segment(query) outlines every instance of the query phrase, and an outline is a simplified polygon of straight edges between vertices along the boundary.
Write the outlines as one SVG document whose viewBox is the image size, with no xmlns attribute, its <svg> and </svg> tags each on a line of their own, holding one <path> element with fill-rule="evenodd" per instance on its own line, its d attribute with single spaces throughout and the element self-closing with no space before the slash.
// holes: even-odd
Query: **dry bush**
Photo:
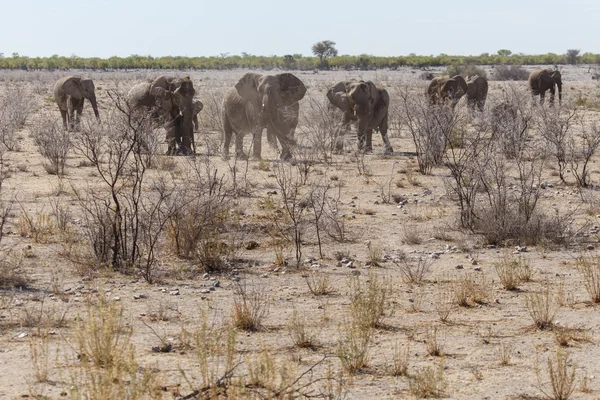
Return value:
<svg viewBox="0 0 600 400">
<path fill-rule="evenodd" d="M 507 366 L 510 365 L 511 360 L 513 351 L 513 347 L 504 343 L 499 346 L 497 353 L 499 360 L 499 364 L 503 366 Z"/>
<path fill-rule="evenodd" d="M 596 303 L 600 303 L 600 257 L 581 256 L 577 258 L 576 263 L 577 268 L 584 278 L 584 284 L 587 291 L 591 298 L 592 302 Z"/>
<path fill-rule="evenodd" d="M 0 259 L 0 288 L 6 289 L 13 288 L 26 288 L 28 281 L 28 275 L 21 269 L 23 257 L 16 254 L 16 252 L 9 250 L 4 250 Z M 0 229 L 2 229 L 2 224 L 0 221 Z"/>
<path fill-rule="evenodd" d="M 288 322 L 288 331 L 293 342 L 296 347 L 314 349 L 317 345 L 316 341 L 317 339 L 317 333 L 308 327 L 308 317 L 299 315 L 296 309 L 294 308 L 292 316 Z"/>
<path fill-rule="evenodd" d="M 496 65 L 492 73 L 494 80 L 501 81 L 527 81 L 530 73 L 521 66 L 519 65 Z"/>
<path fill-rule="evenodd" d="M 556 326 L 554 330 L 555 338 L 557 342 L 560 346 L 567 347 L 573 342 L 577 342 L 581 343 L 585 342 L 589 343 L 592 342 L 591 334 L 588 330 L 581 328 L 575 328 L 567 326 Z"/>
<path fill-rule="evenodd" d="M 544 395 L 550 399 L 557 400 L 568 400 L 575 389 L 576 371 L 576 364 L 571 365 L 570 354 L 561 350 L 557 350 L 554 361 L 550 356 L 547 360 L 547 368 L 548 380 L 544 381 L 542 377 L 542 373 L 539 364 L 539 360 L 536 360 L 536 365 L 537 387 Z"/>
<path fill-rule="evenodd" d="M 234 327 L 247 331 L 256 331 L 260 329 L 264 320 L 268 314 L 269 310 L 269 297 L 267 292 L 261 287 L 253 287 L 249 288 L 246 281 L 239 281 L 235 283 L 234 292 L 234 300 L 232 312 L 232 322 Z"/>
<path fill-rule="evenodd" d="M 368 351 L 373 337 L 373 329 L 370 327 L 361 323 L 346 322 L 344 326 L 340 327 L 340 337 L 338 338 L 336 354 L 340 361 L 344 370 L 350 374 L 355 374 L 367 366 L 369 357 Z"/>
<path fill-rule="evenodd" d="M 441 322 L 448 322 L 450 316 L 455 309 L 455 298 L 454 293 L 451 288 L 441 287 L 438 283 L 436 298 L 434 303 L 434 307 L 439 318 Z"/>
<path fill-rule="evenodd" d="M 405 283 L 412 284 L 419 284 L 423 282 L 431 267 L 436 260 L 432 258 L 422 257 L 416 258 L 403 258 L 398 262 L 394 261 L 395 265 L 399 268 Z"/>
<path fill-rule="evenodd" d="M 443 344 L 438 341 L 437 332 L 437 327 L 433 327 L 427 331 L 426 337 L 425 341 L 427 354 L 431 356 L 444 356 L 444 348 Z"/>
<path fill-rule="evenodd" d="M 24 127 L 26 121 L 31 113 L 34 109 L 33 97 L 27 93 L 19 86 L 7 83 L 5 87 L 3 95 L 0 99 L 0 142 L 9 150 L 19 151 L 20 147 L 19 140 L 17 132 Z"/>
<path fill-rule="evenodd" d="M 452 111 L 450 107 L 444 106 L 433 106 L 429 104 L 429 100 L 421 92 L 415 93 L 410 88 L 406 87 L 398 90 L 403 105 L 398 109 L 400 114 L 397 118 L 402 124 L 408 128 L 416 148 L 419 170 L 422 174 L 429 175 L 434 167 L 442 164 L 445 150 L 449 139 L 453 136 L 452 132 L 456 130 L 462 119 L 461 115 Z"/>
<path fill-rule="evenodd" d="M 331 294 L 334 291 L 330 285 L 330 281 L 331 277 L 328 273 L 320 272 L 309 273 L 305 278 L 306 282 L 310 292 L 315 296 L 319 296 Z"/>
<path fill-rule="evenodd" d="M 423 240 L 421 236 L 421 234 L 419 230 L 416 226 L 411 226 L 409 227 L 405 227 L 403 231 L 402 238 L 404 243 L 412 245 L 416 245 L 421 244 Z"/>
<path fill-rule="evenodd" d="M 369 273 L 367 284 L 361 284 L 359 277 L 351 279 L 351 309 L 353 320 L 355 324 L 364 325 L 370 328 L 382 327 L 382 321 L 389 306 L 389 298 L 391 295 L 392 287 L 390 282 L 385 280 L 380 281 L 375 273 Z"/>
<path fill-rule="evenodd" d="M 552 329 L 554 325 L 554 319 L 560 306 L 558 304 L 551 289 L 550 283 L 547 280 L 543 285 L 541 290 L 525 295 L 525 305 L 536 327 L 541 330 L 548 329 Z"/>
<path fill-rule="evenodd" d="M 64 128 L 61 121 L 50 117 L 46 117 L 38 120 L 31 128 L 31 134 L 37 147 L 39 152 L 50 163 L 43 165 L 49 174 L 63 176 L 67 157 L 72 147 L 71 137 L 71 133 L 67 132 Z"/>
<path fill-rule="evenodd" d="M 458 75 L 462 75 L 465 79 L 468 77 L 477 75 L 487 79 L 487 75 L 484 69 L 473 64 L 461 64 L 453 63 L 452 65 L 448 66 L 446 70 L 442 75 L 447 75 L 451 77 Z"/>
<path fill-rule="evenodd" d="M 446 394 L 448 383 L 444 375 L 444 367 L 442 362 L 440 361 L 435 366 L 422 368 L 412 377 L 409 383 L 409 390 L 412 395 L 418 398 L 442 398 L 446 396 Z"/>
<path fill-rule="evenodd" d="M 520 263 L 515 260 L 509 260 L 505 258 L 504 260 L 496 263 L 494 263 L 494 267 L 503 286 L 505 290 L 518 290 L 518 285 L 522 282 L 519 271 L 520 267 Z"/>
<path fill-rule="evenodd" d="M 30 356 L 33 366 L 34 366 L 36 382 L 47 382 L 49 377 L 49 373 L 51 369 L 50 362 L 50 346 L 49 335 L 45 334 L 36 339 L 32 338 L 29 343 L 30 352 Z"/>
<path fill-rule="evenodd" d="M 467 307 L 476 304 L 483 304 L 486 302 L 489 295 L 490 286 L 487 281 L 485 274 L 481 273 L 475 274 L 467 274 L 463 275 L 453 282 L 453 290 L 456 304 L 463 307 Z"/>
<path fill-rule="evenodd" d="M 329 164 L 333 159 L 333 155 L 342 152 L 346 141 L 348 138 L 344 135 L 349 133 L 342 124 L 342 116 L 341 112 L 330 104 L 327 98 L 324 96 L 317 99 L 309 96 L 305 102 L 304 100 L 301 110 L 301 115 L 299 124 L 302 128 L 302 133 L 312 153 L 318 160 Z"/>
<path fill-rule="evenodd" d="M 390 364 L 390 374 L 395 377 L 402 376 L 408 376 L 408 372 L 410 353 L 410 345 L 408 344 L 405 346 L 399 346 L 397 342 L 394 346 L 392 356 L 392 361 Z"/>
<path fill-rule="evenodd" d="M 199 132 L 216 132 L 223 133 L 222 116 L 222 104 L 226 89 L 227 88 L 211 89 L 207 89 L 202 92 L 202 102 L 205 106 L 198 115 Z"/>
</svg>

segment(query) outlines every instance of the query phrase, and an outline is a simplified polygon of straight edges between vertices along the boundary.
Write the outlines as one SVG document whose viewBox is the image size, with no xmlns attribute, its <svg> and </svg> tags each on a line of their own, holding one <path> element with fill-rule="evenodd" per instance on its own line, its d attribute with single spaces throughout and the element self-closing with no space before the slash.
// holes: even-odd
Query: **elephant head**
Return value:
<svg viewBox="0 0 600 400">
<path fill-rule="evenodd" d="M 192 106 L 193 108 L 193 119 L 194 131 L 197 132 L 199 128 L 198 115 L 202 110 L 204 106 L 202 102 L 198 100 L 197 100 L 195 101 L 194 101 Z"/>
<path fill-rule="evenodd" d="M 446 79 L 439 89 L 439 96 L 441 100 L 449 99 L 453 108 L 454 108 L 462 96 L 467 93 L 468 87 L 466 81 L 461 75 L 457 75 L 449 79 Z"/>
<path fill-rule="evenodd" d="M 562 102 L 562 81 L 560 72 L 557 70 L 537 69 L 532 71 L 529 77 L 529 85 L 533 96 L 540 95 L 540 103 L 543 104 L 546 90 L 550 90 L 550 103 L 553 104 L 555 92 L 555 85 L 558 89 L 559 95 L 559 102 Z"/>
<path fill-rule="evenodd" d="M 83 79 L 77 76 L 68 76 L 62 78 L 57 81 L 54 87 L 54 97 L 62 117 L 64 127 L 68 130 L 77 129 L 82 112 L 85 99 L 88 99 L 92 105 L 94 113 L 97 119 L 99 118 L 98 106 L 96 99 L 94 83 L 91 79 Z"/>
<path fill-rule="evenodd" d="M 306 92 L 306 88 L 302 81 L 292 74 L 286 73 L 275 75 L 261 75 L 254 73 L 246 73 L 238 82 L 235 86 L 235 88 L 240 96 L 247 101 L 257 106 L 259 111 L 259 119 L 262 125 L 272 124 L 275 129 L 280 132 L 284 130 L 284 125 L 280 118 L 279 109 L 291 106 L 301 100 L 304 96 Z M 288 132 L 283 132 L 286 136 Z"/>
<path fill-rule="evenodd" d="M 184 154 L 188 154 L 193 151 L 193 98 L 195 91 L 193 84 L 189 77 L 179 78 L 168 76 L 160 76 L 153 81 L 150 85 L 149 92 L 159 106 L 169 115 L 170 119 L 167 135 L 167 140 L 169 143 L 169 154 L 174 154 L 176 150 L 176 145 L 180 146 L 179 150 Z"/>
</svg>

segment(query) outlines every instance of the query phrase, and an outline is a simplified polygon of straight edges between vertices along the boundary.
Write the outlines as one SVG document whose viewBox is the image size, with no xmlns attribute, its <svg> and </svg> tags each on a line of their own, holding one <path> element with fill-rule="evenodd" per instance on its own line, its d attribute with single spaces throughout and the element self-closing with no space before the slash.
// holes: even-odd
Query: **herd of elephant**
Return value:
<svg viewBox="0 0 600 400">
<path fill-rule="evenodd" d="M 262 132 L 266 127 L 268 143 L 274 147 L 281 146 L 281 159 L 287 160 L 292 157 L 291 149 L 295 144 L 294 133 L 297 126 L 300 108 L 299 101 L 305 96 L 307 89 L 303 82 L 293 74 L 264 75 L 248 72 L 225 95 L 222 108 L 223 138 L 223 157 L 227 160 L 232 137 L 235 133 L 235 149 L 237 158 L 248 159 L 243 150 L 243 136 L 250 133 L 253 137 L 252 158 L 261 159 Z M 169 155 L 187 155 L 195 153 L 194 132 L 198 130 L 198 114 L 204 106 L 200 101 L 194 101 L 195 90 L 190 77 L 161 76 L 155 79 L 137 83 L 128 91 L 127 103 L 132 111 L 148 113 L 167 130 L 166 137 Z M 392 154 L 393 150 L 388 137 L 388 112 L 390 97 L 386 89 L 379 89 L 372 81 L 342 81 L 328 88 L 326 96 L 331 104 L 342 112 L 341 128 L 346 130 L 354 121 L 357 125 L 358 147 L 361 152 L 372 152 L 372 131 L 379 131 L 382 136 L 385 154 Z M 483 111 L 488 91 L 488 81 L 480 76 L 472 77 L 467 81 L 459 75 L 452 77 L 444 76 L 433 78 L 424 92 L 431 104 L 448 104 L 453 108 L 465 94 L 470 109 Z M 71 76 L 60 79 L 55 85 L 54 96 L 60 111 L 65 129 L 76 130 L 83 107 L 84 99 L 88 99 L 92 105 L 96 118 L 100 118 L 92 79 Z M 550 90 L 552 104 L 557 86 L 561 102 L 562 83 L 560 72 L 546 69 L 536 69 L 529 75 L 529 87 L 533 96 L 540 95 L 540 103 L 544 101 L 545 92 Z"/>
</svg>

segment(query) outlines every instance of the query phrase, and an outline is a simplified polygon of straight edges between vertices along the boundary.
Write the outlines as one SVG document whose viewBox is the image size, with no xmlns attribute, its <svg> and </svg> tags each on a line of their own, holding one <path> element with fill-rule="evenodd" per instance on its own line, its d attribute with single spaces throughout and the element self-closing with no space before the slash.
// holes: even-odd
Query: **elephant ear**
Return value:
<svg viewBox="0 0 600 400">
<path fill-rule="evenodd" d="M 172 93 L 164 88 L 156 86 L 158 87 L 151 87 L 150 93 L 156 100 L 157 105 L 165 111 L 170 112 L 173 106 Z"/>
<path fill-rule="evenodd" d="M 336 84 L 330 88 L 327 93 L 327 97 L 331 104 L 339 108 L 342 112 L 346 112 L 351 111 L 351 108 L 346 90 L 346 86 L 347 82 L 341 81 Z"/>
<path fill-rule="evenodd" d="M 247 73 L 236 83 L 235 88 L 240 96 L 244 99 L 252 102 L 259 101 L 259 96 L 258 91 L 259 81 L 262 75 L 254 73 Z"/>
<path fill-rule="evenodd" d="M 467 93 L 467 84 L 464 78 L 460 75 L 457 75 L 451 78 L 451 79 L 455 81 L 457 86 L 456 89 L 456 96 L 460 97 L 461 96 Z"/>
<path fill-rule="evenodd" d="M 83 92 L 81 84 L 81 77 L 72 77 L 63 82 L 62 89 L 65 94 L 72 97 L 80 99 L 83 98 Z"/>
<path fill-rule="evenodd" d="M 202 110 L 204 106 L 202 102 L 200 101 L 194 101 L 193 106 L 193 112 L 194 114 L 198 114 Z"/>
<path fill-rule="evenodd" d="M 290 106 L 299 101 L 305 96 L 307 90 L 305 86 L 301 80 L 294 75 L 290 73 L 277 74 L 276 76 L 278 79 L 280 87 L 280 99 L 283 106 Z"/>
</svg>

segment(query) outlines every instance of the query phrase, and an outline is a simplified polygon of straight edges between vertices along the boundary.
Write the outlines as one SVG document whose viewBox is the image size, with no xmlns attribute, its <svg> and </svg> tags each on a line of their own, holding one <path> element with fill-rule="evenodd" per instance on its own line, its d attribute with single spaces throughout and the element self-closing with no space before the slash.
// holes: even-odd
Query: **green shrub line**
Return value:
<svg viewBox="0 0 600 400">
<path fill-rule="evenodd" d="M 280 56 L 261 56 L 244 53 L 240 55 L 229 55 L 225 53 L 219 56 L 199 57 L 166 56 L 162 57 L 143 56 L 134 54 L 127 57 L 114 57 L 106 58 L 92 57 L 86 58 L 73 55 L 68 57 L 56 55 L 49 57 L 28 57 L 14 53 L 9 58 L 0 53 L 0 69 L 38 70 L 43 69 L 55 70 L 70 69 L 98 69 L 102 70 L 127 69 L 194 69 L 223 70 L 239 68 L 256 69 L 264 69 L 311 70 L 319 68 L 346 69 L 358 69 L 363 70 L 372 69 L 395 68 L 405 66 L 420 68 L 429 67 L 439 67 L 455 65 L 566 65 L 575 62 L 581 64 L 600 64 L 600 54 L 586 53 L 577 56 L 575 60 L 567 54 L 548 53 L 536 55 L 512 54 L 506 49 L 493 54 L 485 53 L 475 56 L 465 56 L 441 54 L 436 56 L 411 54 L 404 56 L 394 56 L 386 57 L 363 54 L 359 55 L 339 55 L 324 60 L 322 67 L 318 57 L 297 54 Z"/>
</svg>

